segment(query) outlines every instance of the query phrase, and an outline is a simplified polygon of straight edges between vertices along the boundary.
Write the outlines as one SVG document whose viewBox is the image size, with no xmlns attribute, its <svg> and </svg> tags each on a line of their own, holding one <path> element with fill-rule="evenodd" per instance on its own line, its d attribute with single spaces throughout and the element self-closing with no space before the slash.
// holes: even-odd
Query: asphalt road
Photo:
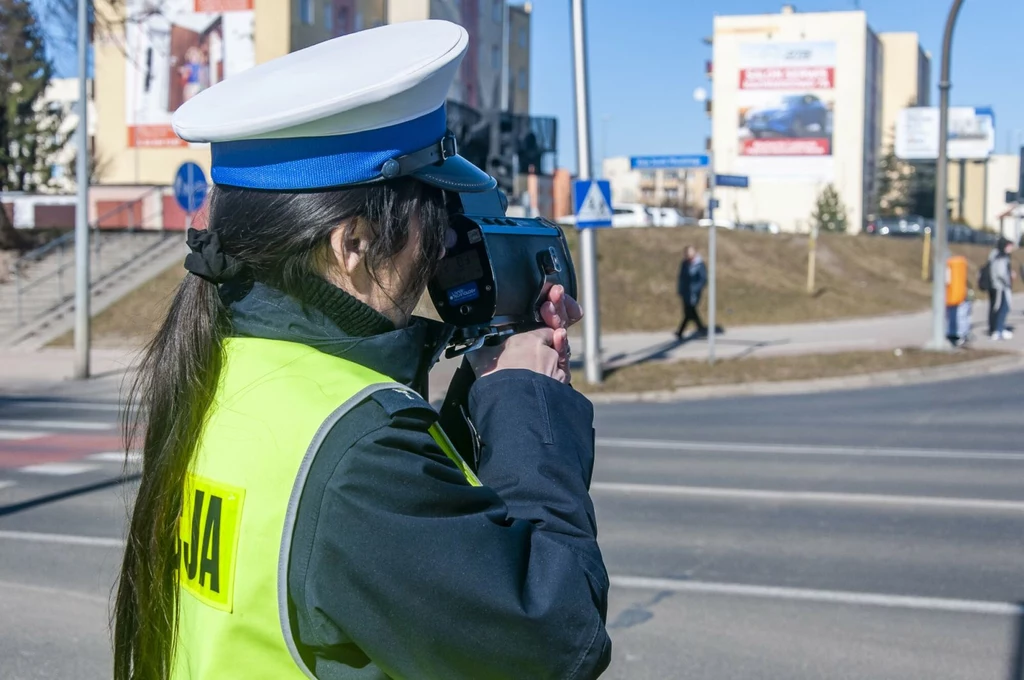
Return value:
<svg viewBox="0 0 1024 680">
<path fill-rule="evenodd" d="M 871 391 L 597 407 L 599 456 L 593 489 L 606 561 L 613 578 L 609 623 L 616 656 L 606 677 L 621 679 L 708 678 L 897 678 L 1022 680 L 1024 674 L 1024 530 L 1024 374 Z M 60 398 L 0 400 L 0 678 L 109 678 L 109 598 L 118 564 L 129 484 L 112 484 L 124 471 L 116 456 L 116 395 L 90 392 L 89 401 L 61 402 Z"/>
</svg>

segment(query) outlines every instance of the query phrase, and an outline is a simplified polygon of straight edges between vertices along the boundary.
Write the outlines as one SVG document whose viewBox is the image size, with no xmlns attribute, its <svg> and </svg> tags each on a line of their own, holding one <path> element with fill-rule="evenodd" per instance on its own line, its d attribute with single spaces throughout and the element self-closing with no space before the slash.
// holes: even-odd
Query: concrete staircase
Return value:
<svg viewBox="0 0 1024 680">
<path fill-rule="evenodd" d="M 75 283 L 74 238 L 71 233 L 25 255 L 16 264 L 10 280 L 0 284 L 0 347 L 34 349 L 44 345 L 72 327 L 74 322 L 74 293 Z M 180 232 L 146 231 L 113 231 L 93 230 L 90 241 L 90 269 L 91 291 L 90 312 L 94 315 L 185 256 L 184 234 Z"/>
</svg>

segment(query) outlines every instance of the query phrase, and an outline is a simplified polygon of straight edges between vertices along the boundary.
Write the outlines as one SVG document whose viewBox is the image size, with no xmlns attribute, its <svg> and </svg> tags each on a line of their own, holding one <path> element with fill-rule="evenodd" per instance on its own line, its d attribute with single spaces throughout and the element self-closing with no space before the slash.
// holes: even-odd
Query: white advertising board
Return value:
<svg viewBox="0 0 1024 680">
<path fill-rule="evenodd" d="M 993 109 L 986 107 L 950 107 L 949 112 L 947 155 L 950 160 L 980 160 L 988 158 L 995 150 L 995 125 Z M 938 157 L 939 145 L 939 112 L 937 107 L 912 107 L 901 110 L 896 125 L 895 152 L 898 158 L 906 160 L 934 160 Z"/>
</svg>

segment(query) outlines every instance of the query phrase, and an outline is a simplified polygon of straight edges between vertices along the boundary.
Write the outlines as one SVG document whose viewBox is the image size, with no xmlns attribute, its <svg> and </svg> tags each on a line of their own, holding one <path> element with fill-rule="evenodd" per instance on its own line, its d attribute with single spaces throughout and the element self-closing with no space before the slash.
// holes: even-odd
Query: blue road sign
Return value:
<svg viewBox="0 0 1024 680">
<path fill-rule="evenodd" d="M 748 188 L 749 184 L 749 178 L 746 176 L 720 174 L 716 174 L 715 179 L 716 186 L 727 187 Z"/>
<path fill-rule="evenodd" d="M 194 213 L 202 206 L 208 191 L 207 181 L 201 167 L 194 162 L 185 162 L 177 170 L 174 182 L 174 189 L 175 197 L 179 205 L 189 214 Z"/>
<path fill-rule="evenodd" d="M 630 158 L 631 169 L 680 169 L 703 168 L 709 166 L 709 156 L 705 154 L 684 154 L 682 155 L 644 156 Z"/>
<path fill-rule="evenodd" d="M 573 194 L 577 228 L 587 228 L 612 227 L 611 191 L 609 182 L 604 180 L 575 180 L 573 186 Z"/>
</svg>

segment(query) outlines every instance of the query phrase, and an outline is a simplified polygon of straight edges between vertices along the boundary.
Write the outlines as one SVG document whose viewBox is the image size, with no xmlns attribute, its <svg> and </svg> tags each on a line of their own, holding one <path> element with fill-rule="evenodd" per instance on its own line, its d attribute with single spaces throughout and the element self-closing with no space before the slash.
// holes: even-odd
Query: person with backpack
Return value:
<svg viewBox="0 0 1024 680">
<path fill-rule="evenodd" d="M 994 340 L 1010 340 L 1013 336 L 1012 332 L 1006 329 L 1006 321 L 1010 310 L 1012 281 L 1012 269 L 1010 261 L 1010 254 L 1013 249 L 1013 243 L 1005 238 L 1000 238 L 979 275 L 979 288 L 989 294 L 989 335 Z"/>
</svg>

